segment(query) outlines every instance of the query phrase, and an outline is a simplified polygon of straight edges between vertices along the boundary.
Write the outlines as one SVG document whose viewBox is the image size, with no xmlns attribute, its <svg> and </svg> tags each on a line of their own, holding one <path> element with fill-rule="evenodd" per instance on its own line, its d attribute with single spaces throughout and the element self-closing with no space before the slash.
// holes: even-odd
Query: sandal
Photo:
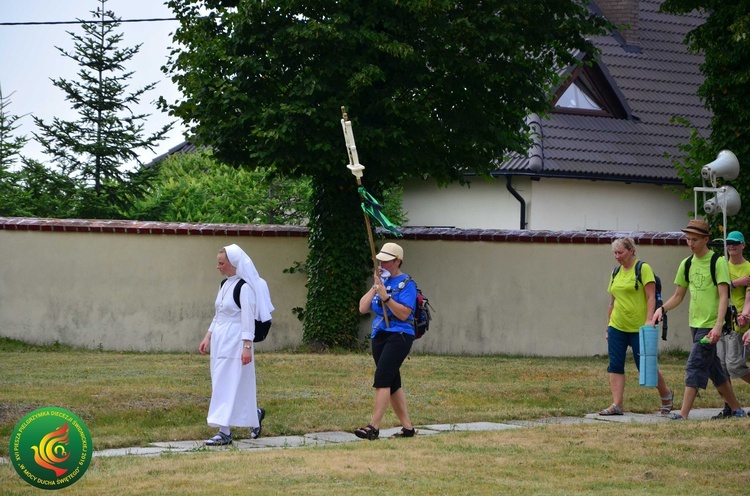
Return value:
<svg viewBox="0 0 750 496">
<path fill-rule="evenodd" d="M 378 439 L 379 435 L 379 429 L 377 429 L 369 423 L 366 427 L 360 428 L 355 430 L 354 433 L 358 438 L 372 440 Z"/>
<path fill-rule="evenodd" d="M 258 412 L 259 426 L 251 429 L 251 438 L 256 439 L 260 437 L 262 428 L 262 422 L 265 417 L 265 411 L 262 407 L 257 409 Z"/>
<path fill-rule="evenodd" d="M 222 446 L 232 444 L 232 434 L 226 434 L 219 432 L 215 436 L 205 441 L 205 445 L 210 446 Z"/>
<path fill-rule="evenodd" d="M 666 396 L 661 398 L 662 404 L 660 410 L 661 415 L 668 415 L 673 408 L 674 390 L 670 389 L 670 393 Z M 668 403 L 664 404 L 665 401 L 668 401 Z"/>
<path fill-rule="evenodd" d="M 609 407 L 598 412 L 599 416 L 604 416 L 623 415 L 623 409 L 615 404 L 613 402 L 613 404 L 609 406 Z"/>
<path fill-rule="evenodd" d="M 400 431 L 390 436 L 392 438 L 410 437 L 414 437 L 417 432 L 415 428 L 409 429 L 404 428 L 406 427 L 402 427 Z"/>
</svg>

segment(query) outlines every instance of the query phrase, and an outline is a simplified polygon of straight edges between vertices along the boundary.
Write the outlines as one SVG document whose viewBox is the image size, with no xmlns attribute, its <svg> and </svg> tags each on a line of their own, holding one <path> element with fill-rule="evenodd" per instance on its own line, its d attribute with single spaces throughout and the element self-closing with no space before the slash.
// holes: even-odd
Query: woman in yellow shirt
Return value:
<svg viewBox="0 0 750 496">
<path fill-rule="evenodd" d="M 609 407 L 600 411 L 598 415 L 622 415 L 625 380 L 625 362 L 628 345 L 632 350 L 636 368 L 640 368 L 640 355 L 639 332 L 640 326 L 653 325 L 653 315 L 655 308 L 655 277 L 652 268 L 646 263 L 641 264 L 641 280 L 639 281 L 636 274 L 635 242 L 631 237 L 617 238 L 611 243 L 615 258 L 621 266 L 611 278 L 608 290 L 610 297 L 607 320 L 608 324 L 606 333 L 608 342 L 609 365 L 608 369 L 613 402 Z M 671 412 L 673 405 L 674 391 L 667 387 L 661 372 L 659 372 L 657 387 L 661 397 L 660 413 L 665 416 Z"/>
</svg>

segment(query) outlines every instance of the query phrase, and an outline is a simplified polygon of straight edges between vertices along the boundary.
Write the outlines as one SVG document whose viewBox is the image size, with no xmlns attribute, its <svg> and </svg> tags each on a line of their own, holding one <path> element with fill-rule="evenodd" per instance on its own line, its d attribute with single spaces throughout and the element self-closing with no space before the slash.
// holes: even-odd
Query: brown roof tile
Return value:
<svg viewBox="0 0 750 496">
<path fill-rule="evenodd" d="M 703 79 L 699 69 L 703 56 L 688 53 L 684 40 L 687 33 L 706 19 L 696 13 L 677 16 L 659 12 L 660 0 L 641 0 L 638 27 L 638 50 L 629 49 L 621 44 L 615 35 L 592 39 L 601 52 L 600 61 L 630 108 L 633 120 L 554 113 L 541 121 L 542 130 L 543 170 L 531 171 L 526 157 L 513 157 L 499 166 L 498 174 L 523 174 L 544 177 L 563 177 L 676 184 L 681 183 L 669 157 L 682 155 L 677 145 L 687 143 L 691 131 L 680 124 L 670 122 L 675 115 L 686 118 L 707 135 L 711 116 L 696 94 Z"/>
</svg>

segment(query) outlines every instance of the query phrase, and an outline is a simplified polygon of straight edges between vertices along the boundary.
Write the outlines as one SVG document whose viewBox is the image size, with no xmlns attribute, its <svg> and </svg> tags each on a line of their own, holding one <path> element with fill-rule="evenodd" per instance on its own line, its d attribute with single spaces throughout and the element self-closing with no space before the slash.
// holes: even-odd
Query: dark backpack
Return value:
<svg viewBox="0 0 750 496">
<path fill-rule="evenodd" d="M 721 256 L 716 252 L 712 252 L 712 255 L 710 265 L 710 271 L 713 283 L 716 286 L 718 286 L 716 275 L 716 265 L 718 260 Z M 685 280 L 689 285 L 689 273 L 691 266 L 693 255 L 685 259 L 684 272 L 684 276 Z"/>
<path fill-rule="evenodd" d="M 725 334 L 729 334 L 734 329 L 734 325 L 738 312 L 731 299 L 731 288 L 728 300 L 728 308 L 725 314 L 725 319 L 722 331 Z M 716 275 L 716 265 L 721 255 L 713 251 L 710 264 L 710 272 L 714 286 L 718 286 Z M 685 259 L 684 270 L 684 278 L 689 285 L 689 271 L 692 263 L 693 255 Z"/>
<path fill-rule="evenodd" d="M 255 322 L 255 337 L 253 342 L 257 343 L 265 340 L 269 332 L 272 321 L 270 320 L 263 322 L 256 319 Z M 238 308 L 241 308 L 240 295 L 242 285 L 247 282 L 240 278 L 233 290 L 233 297 Z M 227 279 L 223 279 L 220 284 L 220 288 L 223 286 Z"/>
<path fill-rule="evenodd" d="M 417 297 L 412 324 L 415 334 L 415 339 L 420 339 L 429 329 L 430 321 L 432 320 L 431 313 L 432 308 L 427 297 L 422 293 L 421 289 L 417 288 Z M 399 289 L 403 289 L 408 282 L 411 281 L 417 286 L 416 281 L 413 280 L 408 274 L 407 276 L 399 285 Z"/>
<path fill-rule="evenodd" d="M 662 295 L 662 287 L 660 278 L 654 273 L 655 285 L 655 310 L 663 306 Z M 638 261 L 635 267 L 635 273 L 636 277 L 635 288 L 637 291 L 639 284 L 643 286 L 642 277 L 642 266 L 644 262 Z M 666 312 L 662 311 L 662 339 L 667 341 L 668 321 Z M 622 267 L 618 264 L 613 270 L 611 278 L 614 280 L 614 278 Z"/>
</svg>

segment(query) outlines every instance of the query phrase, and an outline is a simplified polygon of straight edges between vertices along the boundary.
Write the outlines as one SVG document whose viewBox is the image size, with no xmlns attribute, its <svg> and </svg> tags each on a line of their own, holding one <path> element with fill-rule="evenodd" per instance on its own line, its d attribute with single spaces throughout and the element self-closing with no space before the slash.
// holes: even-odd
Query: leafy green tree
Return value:
<svg viewBox="0 0 750 496">
<path fill-rule="evenodd" d="M 274 176 L 264 169 L 238 169 L 218 162 L 207 149 L 194 153 L 178 154 L 167 158 L 157 165 L 159 170 L 150 187 L 142 198 L 134 199 L 132 208 L 128 214 L 129 218 L 170 222 L 241 223 L 303 225 L 309 214 L 310 185 L 308 180 L 284 180 Z"/>
<path fill-rule="evenodd" d="M 707 163 L 715 159 L 720 150 L 729 149 L 737 156 L 740 163 L 740 176 L 731 182 L 745 202 L 750 201 L 750 175 L 746 166 L 750 163 L 750 95 L 747 90 L 750 79 L 750 2 L 722 0 L 666 0 L 661 8 L 665 11 L 675 13 L 689 13 L 696 9 L 707 14 L 707 20 L 688 34 L 686 41 L 691 52 L 703 54 L 706 62 L 700 67 L 705 79 L 698 92 L 712 114 L 710 138 L 695 134 L 690 143 L 685 144 L 684 149 L 690 153 L 689 159 L 683 166 L 682 176 L 688 186 L 701 186 L 700 169 Z M 746 234 L 750 233 L 750 217 L 742 214 L 728 218 L 728 230 L 738 229 Z M 714 224 L 721 225 L 721 219 L 713 218 Z"/>
<path fill-rule="evenodd" d="M 188 125 L 199 144 L 212 146 L 220 160 L 249 167 L 274 167 L 287 177 L 311 176 L 314 194 L 310 222 L 307 305 L 305 310 L 304 341 L 329 346 L 355 346 L 359 321 L 357 300 L 365 290 L 369 252 L 354 179 L 345 166 L 347 161 L 340 121 L 342 105 L 350 112 L 360 157 L 366 167 L 364 183 L 373 196 L 411 176 L 430 176 L 442 184 L 463 180 L 465 171 L 487 174 L 495 168 L 495 160 L 512 150 L 524 154 L 529 144 L 524 118 L 531 112 L 543 114 L 549 110 L 551 89 L 559 83 L 559 67 L 578 63 L 574 51 L 596 52 L 586 38 L 605 29 L 604 21 L 592 15 L 583 1 L 542 0 L 531 2 L 500 0 L 458 2 L 451 0 L 399 2 L 384 0 L 359 0 L 336 2 L 329 0 L 172 0 L 168 3 L 182 23 L 173 36 L 177 44 L 165 68 L 185 96 L 181 101 L 161 104 Z"/>
<path fill-rule="evenodd" d="M 125 172 L 125 166 L 138 161 L 138 150 L 153 150 L 154 146 L 165 137 L 171 126 L 167 125 L 151 135 L 144 133 L 145 123 L 150 114 L 139 114 L 132 111 L 143 95 L 154 88 L 155 83 L 132 91 L 127 84 L 133 73 L 126 70 L 125 66 L 139 51 L 141 45 L 122 48 L 123 35 L 116 32 L 120 21 L 111 10 L 105 10 L 106 0 L 100 0 L 100 5 L 92 14 L 99 22 L 81 24 L 82 36 L 68 31 L 74 42 L 74 50 L 70 52 L 58 47 L 63 56 L 79 64 L 78 80 L 52 79 L 53 84 L 66 94 L 66 99 L 78 113 L 78 120 L 70 121 L 55 117 L 50 124 L 39 118 L 33 118 L 39 129 L 35 137 L 61 173 L 69 176 L 81 184 L 79 215 L 97 218 L 120 218 L 127 205 L 126 200 L 137 194 L 152 174 L 148 171 Z"/>
</svg>

